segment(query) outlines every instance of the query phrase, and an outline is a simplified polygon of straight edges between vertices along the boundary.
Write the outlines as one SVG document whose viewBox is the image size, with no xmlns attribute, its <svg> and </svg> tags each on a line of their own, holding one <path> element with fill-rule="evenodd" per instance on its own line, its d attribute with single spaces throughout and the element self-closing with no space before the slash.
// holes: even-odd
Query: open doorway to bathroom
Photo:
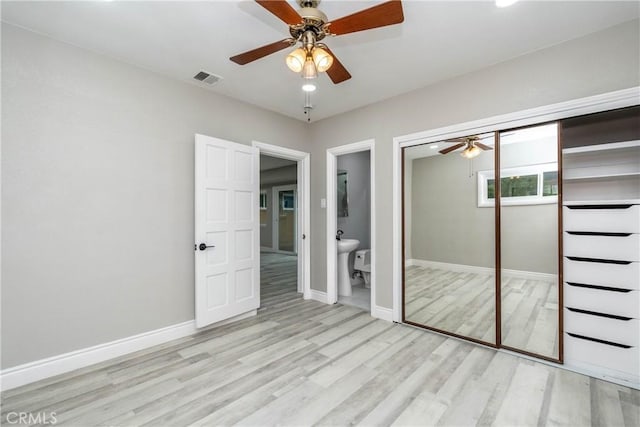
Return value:
<svg viewBox="0 0 640 427">
<path fill-rule="evenodd" d="M 371 217 L 370 207 L 371 203 L 370 150 L 337 156 L 337 212 L 336 219 L 337 223 L 338 253 L 338 303 L 355 306 L 369 311 L 371 304 L 370 277 L 371 268 L 370 255 L 371 241 L 370 237 Z"/>
<path fill-rule="evenodd" d="M 371 140 L 334 148 L 327 150 L 327 302 L 355 306 L 375 314 L 375 218 L 374 145 L 374 141 Z"/>
</svg>

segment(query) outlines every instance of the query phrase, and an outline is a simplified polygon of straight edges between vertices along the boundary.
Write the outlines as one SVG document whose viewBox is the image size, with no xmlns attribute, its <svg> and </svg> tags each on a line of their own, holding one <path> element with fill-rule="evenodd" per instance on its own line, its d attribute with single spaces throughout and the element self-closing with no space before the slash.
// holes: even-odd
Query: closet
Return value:
<svg viewBox="0 0 640 427">
<path fill-rule="evenodd" d="M 640 214 L 640 107 L 634 107 L 565 120 L 561 122 L 564 172 L 563 211 L 564 273 L 564 320 L 565 363 L 570 366 L 601 374 L 606 377 L 636 385 L 640 384 Z"/>
<path fill-rule="evenodd" d="M 559 210 L 558 127 L 556 123 L 485 133 L 404 148 L 404 251 L 405 257 L 403 307 L 403 322 L 499 348 L 504 348 L 552 361 L 559 361 L 561 356 L 560 312 Z"/>
<path fill-rule="evenodd" d="M 504 348 L 638 387 L 640 376 L 640 106 L 636 106 L 528 126 L 403 147 L 403 322 L 498 348 Z M 474 141 L 485 148 L 472 152 Z"/>
</svg>

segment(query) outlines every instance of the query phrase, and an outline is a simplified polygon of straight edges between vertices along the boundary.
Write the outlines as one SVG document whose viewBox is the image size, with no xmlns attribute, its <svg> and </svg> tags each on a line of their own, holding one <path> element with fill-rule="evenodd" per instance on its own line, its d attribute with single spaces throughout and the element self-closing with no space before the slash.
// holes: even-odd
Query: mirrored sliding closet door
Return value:
<svg viewBox="0 0 640 427">
<path fill-rule="evenodd" d="M 487 176 L 494 174 L 494 161 L 495 133 L 491 133 L 408 147 L 403 149 L 404 163 L 403 190 L 404 194 L 404 249 L 405 259 L 403 305 L 403 322 L 466 338 L 494 346 L 496 341 L 495 209 L 493 200 L 479 198 L 477 174 L 482 172 Z"/>
<path fill-rule="evenodd" d="M 558 130 L 556 123 L 501 132 L 499 151 L 499 183 L 488 177 L 482 188 L 488 188 L 488 198 L 499 194 L 500 218 L 500 275 L 501 337 L 502 347 L 508 348 L 556 360 L 559 356 L 559 260 L 558 256 L 559 232 Z"/>
</svg>

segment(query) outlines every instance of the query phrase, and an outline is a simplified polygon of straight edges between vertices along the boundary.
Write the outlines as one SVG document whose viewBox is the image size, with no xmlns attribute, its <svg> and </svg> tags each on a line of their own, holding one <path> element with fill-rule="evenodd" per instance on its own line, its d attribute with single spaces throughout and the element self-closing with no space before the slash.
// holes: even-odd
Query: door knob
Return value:
<svg viewBox="0 0 640 427">
<path fill-rule="evenodd" d="M 209 246 L 204 243 L 201 243 L 199 246 L 199 250 L 202 251 L 206 250 L 207 248 L 211 248 L 215 247 L 215 245 L 211 245 Z"/>
</svg>

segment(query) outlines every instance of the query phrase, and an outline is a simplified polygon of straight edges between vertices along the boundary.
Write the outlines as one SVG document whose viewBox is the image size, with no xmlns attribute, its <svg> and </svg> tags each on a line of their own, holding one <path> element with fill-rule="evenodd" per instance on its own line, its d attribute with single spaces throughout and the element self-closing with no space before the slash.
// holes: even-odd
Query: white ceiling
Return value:
<svg viewBox="0 0 640 427">
<path fill-rule="evenodd" d="M 405 20 L 403 24 L 327 39 L 327 43 L 354 78 L 335 86 L 322 74 L 317 81 L 318 90 L 312 95 L 314 121 L 347 111 L 455 76 L 466 73 L 539 49 L 588 34 L 639 17 L 638 1 L 553 1 L 522 1 L 508 8 L 496 8 L 493 0 L 468 2 L 454 1 L 403 1 Z M 253 1 L 158 2 L 119 1 L 19 2 L 2 1 L 2 20 L 84 48 L 88 49 L 188 82 L 200 69 L 220 75 L 225 79 L 208 89 L 304 121 L 302 79 L 286 67 L 284 60 L 288 49 L 241 67 L 229 61 L 230 56 L 288 37 L 287 26 Z M 324 0 L 319 6 L 331 20 L 380 3 L 376 1 Z"/>
</svg>

